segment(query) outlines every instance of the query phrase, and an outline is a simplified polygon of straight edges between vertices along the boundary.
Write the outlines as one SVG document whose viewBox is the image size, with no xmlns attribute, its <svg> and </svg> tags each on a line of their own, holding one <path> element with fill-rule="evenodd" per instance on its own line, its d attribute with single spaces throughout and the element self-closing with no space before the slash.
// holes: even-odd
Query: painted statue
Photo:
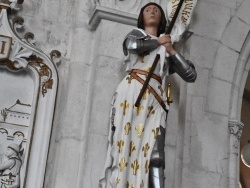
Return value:
<svg viewBox="0 0 250 188">
<path fill-rule="evenodd" d="M 158 4 L 154 3 L 147 3 L 141 10 L 138 20 L 137 28 L 131 31 L 124 39 L 123 46 L 125 57 L 126 70 L 128 74 L 121 82 L 116 91 L 113 99 L 110 120 L 109 144 L 106 162 L 104 171 L 99 183 L 99 187 L 104 188 L 160 188 L 164 187 L 164 148 L 166 117 L 169 107 L 166 101 L 166 95 L 164 91 L 166 80 L 166 76 L 175 72 L 188 82 L 194 82 L 196 79 L 196 72 L 193 64 L 185 59 L 173 48 L 170 35 L 164 34 L 167 23 L 164 12 Z M 134 105 L 151 67 L 154 60 L 158 53 L 160 58 L 141 101 L 139 106 L 135 107 Z"/>
</svg>

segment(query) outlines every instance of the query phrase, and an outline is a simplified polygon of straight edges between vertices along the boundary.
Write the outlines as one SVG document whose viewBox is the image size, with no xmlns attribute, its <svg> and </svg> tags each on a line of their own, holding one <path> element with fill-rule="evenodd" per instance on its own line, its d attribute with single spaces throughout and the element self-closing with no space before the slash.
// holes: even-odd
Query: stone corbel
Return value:
<svg viewBox="0 0 250 188">
<path fill-rule="evenodd" d="M 103 6 L 97 4 L 96 6 L 95 4 L 95 8 L 88 22 L 88 25 L 91 30 L 96 30 L 102 19 L 103 20 L 107 20 L 124 24 L 134 26 L 136 27 L 137 25 L 137 21 L 138 15 L 133 14 L 119 10 Z M 183 35 L 181 40 L 184 44 L 193 34 L 193 32 L 188 30 L 186 30 Z"/>
<path fill-rule="evenodd" d="M 137 15 L 132 14 L 125 12 L 124 12 L 110 8 L 101 6 L 97 4 L 92 14 L 88 23 L 89 27 L 91 30 L 95 30 L 98 26 L 102 19 L 112 21 L 129 25 L 136 26 L 137 22 Z"/>
<path fill-rule="evenodd" d="M 242 133 L 242 128 L 243 130 L 244 124 L 242 122 L 235 120 L 229 120 L 229 130 L 231 135 L 230 138 L 233 137 L 233 141 L 232 144 L 233 148 L 232 148 L 234 152 L 238 155 L 239 145 L 240 138 Z"/>
</svg>

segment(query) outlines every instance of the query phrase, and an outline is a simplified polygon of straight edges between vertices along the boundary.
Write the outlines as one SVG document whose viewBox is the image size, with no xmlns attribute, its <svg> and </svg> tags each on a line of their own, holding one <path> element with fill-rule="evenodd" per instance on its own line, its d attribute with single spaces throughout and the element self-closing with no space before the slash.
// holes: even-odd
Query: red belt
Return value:
<svg viewBox="0 0 250 188">
<path fill-rule="evenodd" d="M 132 77 L 133 78 L 135 79 L 143 85 L 145 81 L 146 80 L 144 80 L 136 74 L 138 73 L 139 74 L 148 75 L 148 72 L 146 71 L 141 70 L 137 69 L 132 69 L 132 70 L 130 74 Z M 148 89 L 150 93 L 152 93 L 155 98 L 166 112 L 168 113 L 168 109 L 167 111 L 166 106 L 162 99 L 153 88 L 149 85 L 148 84 L 147 89 Z M 160 77 L 157 75 L 153 74 L 152 78 L 153 78 L 159 82 L 160 83 L 162 82 Z"/>
</svg>

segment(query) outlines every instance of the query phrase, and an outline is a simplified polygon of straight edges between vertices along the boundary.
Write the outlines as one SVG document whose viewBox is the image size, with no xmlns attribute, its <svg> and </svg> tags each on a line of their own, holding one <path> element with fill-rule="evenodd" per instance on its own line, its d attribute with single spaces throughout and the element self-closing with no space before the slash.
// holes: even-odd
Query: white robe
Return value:
<svg viewBox="0 0 250 188">
<path fill-rule="evenodd" d="M 115 126 L 115 132 L 110 131 L 109 138 L 109 143 L 107 157 L 104 171 L 99 183 L 99 187 L 104 188 L 148 188 L 149 163 L 151 154 L 156 140 L 156 136 L 160 134 L 159 127 L 161 126 L 165 128 L 166 113 L 152 94 L 147 92 L 145 98 L 141 100 L 141 107 L 139 111 L 134 106 L 136 100 L 143 85 L 133 78 L 129 83 L 130 76 L 128 74 L 120 83 L 115 93 L 112 105 L 110 127 Z M 160 54 L 160 59 L 154 72 L 157 75 L 163 79 L 168 73 L 168 65 L 166 59 L 166 50 L 164 46 L 159 46 L 158 48 L 150 52 L 150 54 L 144 57 L 144 62 L 142 62 L 140 57 L 134 54 L 130 54 L 126 57 L 125 62 L 127 66 L 127 71 L 129 72 L 133 69 L 147 70 L 151 67 L 156 56 L 156 54 Z M 166 95 L 158 87 L 162 87 L 160 83 L 151 77 L 149 84 L 162 98 L 165 103 L 166 99 Z M 145 80 L 145 76 L 138 74 L 138 75 Z M 169 108 L 167 104 L 165 105 Z"/>
</svg>

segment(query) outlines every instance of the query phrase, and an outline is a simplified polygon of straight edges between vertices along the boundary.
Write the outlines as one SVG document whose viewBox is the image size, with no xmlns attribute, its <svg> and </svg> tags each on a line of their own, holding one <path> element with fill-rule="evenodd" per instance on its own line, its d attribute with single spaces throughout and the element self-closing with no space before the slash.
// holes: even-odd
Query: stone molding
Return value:
<svg viewBox="0 0 250 188">
<path fill-rule="evenodd" d="M 129 25 L 136 26 L 137 22 L 137 15 L 124 12 L 110 8 L 105 7 L 97 5 L 96 5 L 95 9 L 89 20 L 88 24 L 90 29 L 93 30 L 95 30 L 98 26 L 100 23 L 102 19 L 112 21 Z"/>
</svg>

